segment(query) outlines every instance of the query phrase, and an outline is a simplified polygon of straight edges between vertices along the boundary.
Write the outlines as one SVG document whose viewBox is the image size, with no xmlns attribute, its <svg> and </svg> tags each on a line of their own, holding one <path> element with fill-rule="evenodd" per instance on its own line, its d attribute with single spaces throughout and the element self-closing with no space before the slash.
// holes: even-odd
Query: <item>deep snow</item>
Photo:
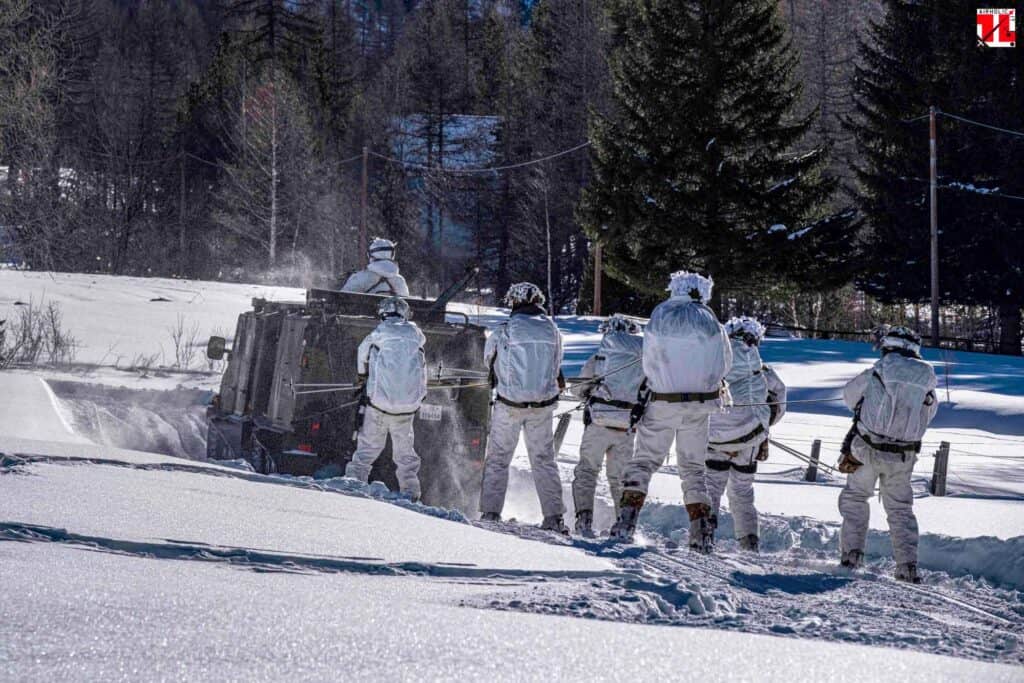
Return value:
<svg viewBox="0 0 1024 683">
<path fill-rule="evenodd" d="M 77 368 L 0 372 L 0 554 L 8 600 L 0 601 L 0 678 L 346 678 L 358 675 L 441 678 L 478 674 L 500 679 L 619 677 L 611 651 L 646 655 L 636 677 L 793 680 L 858 679 L 1024 680 L 1021 670 L 914 653 L 910 650 L 1007 663 L 1024 663 L 1024 473 L 1024 360 L 956 353 L 928 356 L 950 380 L 950 403 L 942 407 L 916 471 L 926 592 L 894 584 L 882 512 L 874 501 L 868 570 L 853 577 L 835 570 L 838 478 L 802 483 L 802 462 L 776 449 L 758 475 L 764 555 L 740 554 L 731 540 L 720 541 L 718 558 L 701 558 L 665 547 L 666 539 L 683 540 L 678 480 L 670 464 L 655 476 L 638 547 L 624 550 L 553 537 L 526 524 L 473 525 L 458 513 L 415 506 L 385 491 L 339 479 L 320 482 L 262 475 L 148 452 L 201 456 L 193 430 L 201 421 L 201 390 L 215 389 L 219 377 L 199 360 L 190 373 L 128 368 L 139 355 L 169 354 L 170 330 L 179 318 L 200 325 L 199 344 L 212 332 L 228 333 L 253 296 L 298 300 L 301 290 L 186 281 L 0 271 L 0 318 L 10 317 L 16 300 L 60 300 L 68 329 L 82 342 Z M 762 350 L 790 386 L 792 400 L 834 399 L 845 381 L 874 359 L 867 344 L 772 339 Z M 813 438 L 823 439 L 823 462 L 832 464 L 849 419 L 840 402 L 795 404 L 772 437 L 806 454 Z M 566 375 L 574 375 L 599 341 L 596 318 L 568 317 L 558 320 L 566 339 Z M 506 514 L 529 524 L 540 518 L 524 452 L 515 460 Z M 944 439 L 953 443 L 948 498 L 927 495 L 932 450 Z M 582 426 L 576 414 L 559 458 L 563 481 L 570 481 Z M 459 305 L 472 320 L 489 325 L 503 319 L 501 310 Z M 599 490 L 598 526 L 610 524 L 610 503 L 604 485 Z M 585 617 L 569 622 L 535 614 Z"/>
<path fill-rule="evenodd" d="M 248 571 L 209 561 L 170 562 L 59 545 L 0 543 L 0 562 L 6 567 L 5 590 L 10 597 L 0 604 L 0 678 L 24 680 L 484 680 L 511 681 L 590 680 L 740 680 L 893 681 L 901 683 L 982 679 L 993 682 L 1020 680 L 1020 669 L 906 652 L 820 643 L 809 653 L 805 642 L 721 631 L 633 625 L 459 607 L 459 603 L 510 594 L 500 583 L 379 577 L 275 568 Z M 47 567 L 46 580 L 39 580 L 39 567 Z"/>
</svg>

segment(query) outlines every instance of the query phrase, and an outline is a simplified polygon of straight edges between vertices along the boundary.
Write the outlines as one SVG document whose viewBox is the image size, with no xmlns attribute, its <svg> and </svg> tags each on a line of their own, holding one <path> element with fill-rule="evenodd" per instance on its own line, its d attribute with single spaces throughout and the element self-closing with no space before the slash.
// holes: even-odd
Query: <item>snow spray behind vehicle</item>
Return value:
<svg viewBox="0 0 1024 683">
<path fill-rule="evenodd" d="M 341 475 L 355 448 L 354 439 L 360 400 L 357 387 L 356 351 L 359 344 L 378 324 L 377 308 L 382 296 L 310 289 L 305 302 L 284 303 L 253 300 L 253 310 L 240 314 L 233 349 L 227 351 L 224 339 L 212 338 L 207 354 L 214 358 L 230 354 L 220 391 L 208 409 L 207 455 L 212 459 L 245 458 L 259 471 L 325 478 Z M 422 502 L 476 513 L 489 417 L 490 389 L 484 380 L 483 351 L 486 330 L 459 313 L 446 314 L 446 303 L 460 289 L 453 285 L 436 301 L 408 298 L 414 320 L 425 334 L 429 392 L 414 422 L 415 448 L 421 459 Z M 397 482 L 389 444 L 371 472 L 370 480 L 380 480 L 396 491 Z M 444 368 L 461 369 L 454 376 Z"/>
</svg>

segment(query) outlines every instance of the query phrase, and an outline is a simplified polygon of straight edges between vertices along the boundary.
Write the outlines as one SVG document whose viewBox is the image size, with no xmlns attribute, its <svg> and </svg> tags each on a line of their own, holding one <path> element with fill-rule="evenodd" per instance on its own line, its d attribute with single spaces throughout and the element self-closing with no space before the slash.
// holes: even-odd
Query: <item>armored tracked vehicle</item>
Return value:
<svg viewBox="0 0 1024 683">
<path fill-rule="evenodd" d="M 327 478 L 341 475 L 354 450 L 360 402 L 356 364 L 358 344 L 378 325 L 377 308 L 382 296 L 310 289 L 304 302 L 272 302 L 255 298 L 252 309 L 240 315 L 231 350 L 222 337 L 212 337 L 206 352 L 211 359 L 229 357 L 219 393 L 208 408 L 207 456 L 212 460 L 245 458 L 257 471 Z M 425 352 L 428 370 L 428 395 L 415 420 L 415 448 L 421 459 L 422 502 L 471 512 L 476 510 L 488 427 L 490 392 L 483 364 L 485 328 L 472 324 L 464 314 L 445 311 L 447 302 L 468 280 L 468 276 L 435 301 L 407 298 L 416 321 L 427 338 Z M 398 490 L 389 445 L 371 472 L 370 481 L 379 480 Z"/>
</svg>

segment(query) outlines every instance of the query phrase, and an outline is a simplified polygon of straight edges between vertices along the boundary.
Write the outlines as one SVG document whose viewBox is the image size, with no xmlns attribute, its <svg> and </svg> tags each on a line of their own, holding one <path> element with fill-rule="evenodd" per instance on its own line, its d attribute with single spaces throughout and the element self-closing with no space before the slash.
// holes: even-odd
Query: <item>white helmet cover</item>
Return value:
<svg viewBox="0 0 1024 683">
<path fill-rule="evenodd" d="M 599 327 L 599 332 L 606 334 L 610 332 L 626 332 L 632 334 L 637 334 L 640 330 L 640 326 L 634 321 L 621 314 L 616 313 L 611 316 L 601 323 Z"/>
<path fill-rule="evenodd" d="M 757 319 L 746 316 L 732 317 L 725 325 L 727 335 L 731 337 L 738 337 L 742 338 L 750 344 L 757 345 L 762 341 L 765 333 L 765 328 Z"/>
<path fill-rule="evenodd" d="M 905 350 L 920 356 L 921 342 L 921 337 L 916 331 L 904 326 L 894 326 L 887 330 L 887 331 L 880 344 L 882 350 Z"/>
<path fill-rule="evenodd" d="M 873 346 L 874 350 L 879 350 L 881 347 L 883 339 L 887 336 L 893 325 L 886 323 L 884 323 L 877 326 L 870 331 L 873 338 Z"/>
<path fill-rule="evenodd" d="M 393 260 L 395 255 L 396 245 L 393 241 L 379 237 L 375 237 L 368 248 L 368 256 L 371 261 L 376 260 Z"/>
<path fill-rule="evenodd" d="M 678 271 L 672 274 L 668 289 L 674 297 L 688 297 L 705 304 L 709 302 L 714 284 L 713 279 L 699 274 L 686 271 Z"/>
<path fill-rule="evenodd" d="M 546 303 L 546 299 L 539 287 L 529 282 L 521 282 L 512 285 L 506 294 L 504 300 L 505 306 L 514 307 L 523 304 L 528 304 L 532 303 L 542 306 Z"/>
<path fill-rule="evenodd" d="M 411 319 L 412 315 L 411 309 L 408 303 L 400 297 L 396 296 L 391 296 L 382 300 L 378 307 L 378 314 L 381 319 L 393 316 L 397 316 L 407 320 Z"/>
</svg>

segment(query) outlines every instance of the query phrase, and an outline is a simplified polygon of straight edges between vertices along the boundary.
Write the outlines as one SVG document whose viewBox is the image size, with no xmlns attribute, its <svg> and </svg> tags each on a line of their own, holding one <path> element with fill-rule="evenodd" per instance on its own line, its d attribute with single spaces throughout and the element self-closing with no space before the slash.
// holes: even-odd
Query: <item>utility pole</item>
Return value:
<svg viewBox="0 0 1024 683">
<path fill-rule="evenodd" d="M 549 315 L 555 315 L 552 293 L 552 253 L 551 230 L 549 212 L 547 179 L 546 174 L 542 176 L 544 209 L 546 236 L 547 266 L 547 286 L 546 291 Z"/>
<path fill-rule="evenodd" d="M 180 182 L 179 209 L 179 259 L 178 273 L 180 277 L 184 277 L 188 269 L 188 260 L 186 252 L 186 185 L 185 162 L 185 152 L 182 146 L 179 157 Z"/>
<path fill-rule="evenodd" d="M 602 315 L 602 247 L 600 242 L 595 242 L 594 261 L 594 296 L 593 313 L 596 317 Z"/>
<path fill-rule="evenodd" d="M 366 265 L 368 259 L 367 252 L 367 202 L 368 180 L 368 147 L 363 145 L 362 152 L 362 162 L 361 185 L 359 237 L 359 261 L 362 265 Z"/>
<path fill-rule="evenodd" d="M 930 268 L 931 290 L 931 335 L 933 347 L 940 347 L 939 309 L 940 305 L 939 282 L 939 261 L 938 238 L 937 209 L 937 152 L 936 129 L 936 107 L 930 106 L 929 114 L 930 186 Z"/>
</svg>

